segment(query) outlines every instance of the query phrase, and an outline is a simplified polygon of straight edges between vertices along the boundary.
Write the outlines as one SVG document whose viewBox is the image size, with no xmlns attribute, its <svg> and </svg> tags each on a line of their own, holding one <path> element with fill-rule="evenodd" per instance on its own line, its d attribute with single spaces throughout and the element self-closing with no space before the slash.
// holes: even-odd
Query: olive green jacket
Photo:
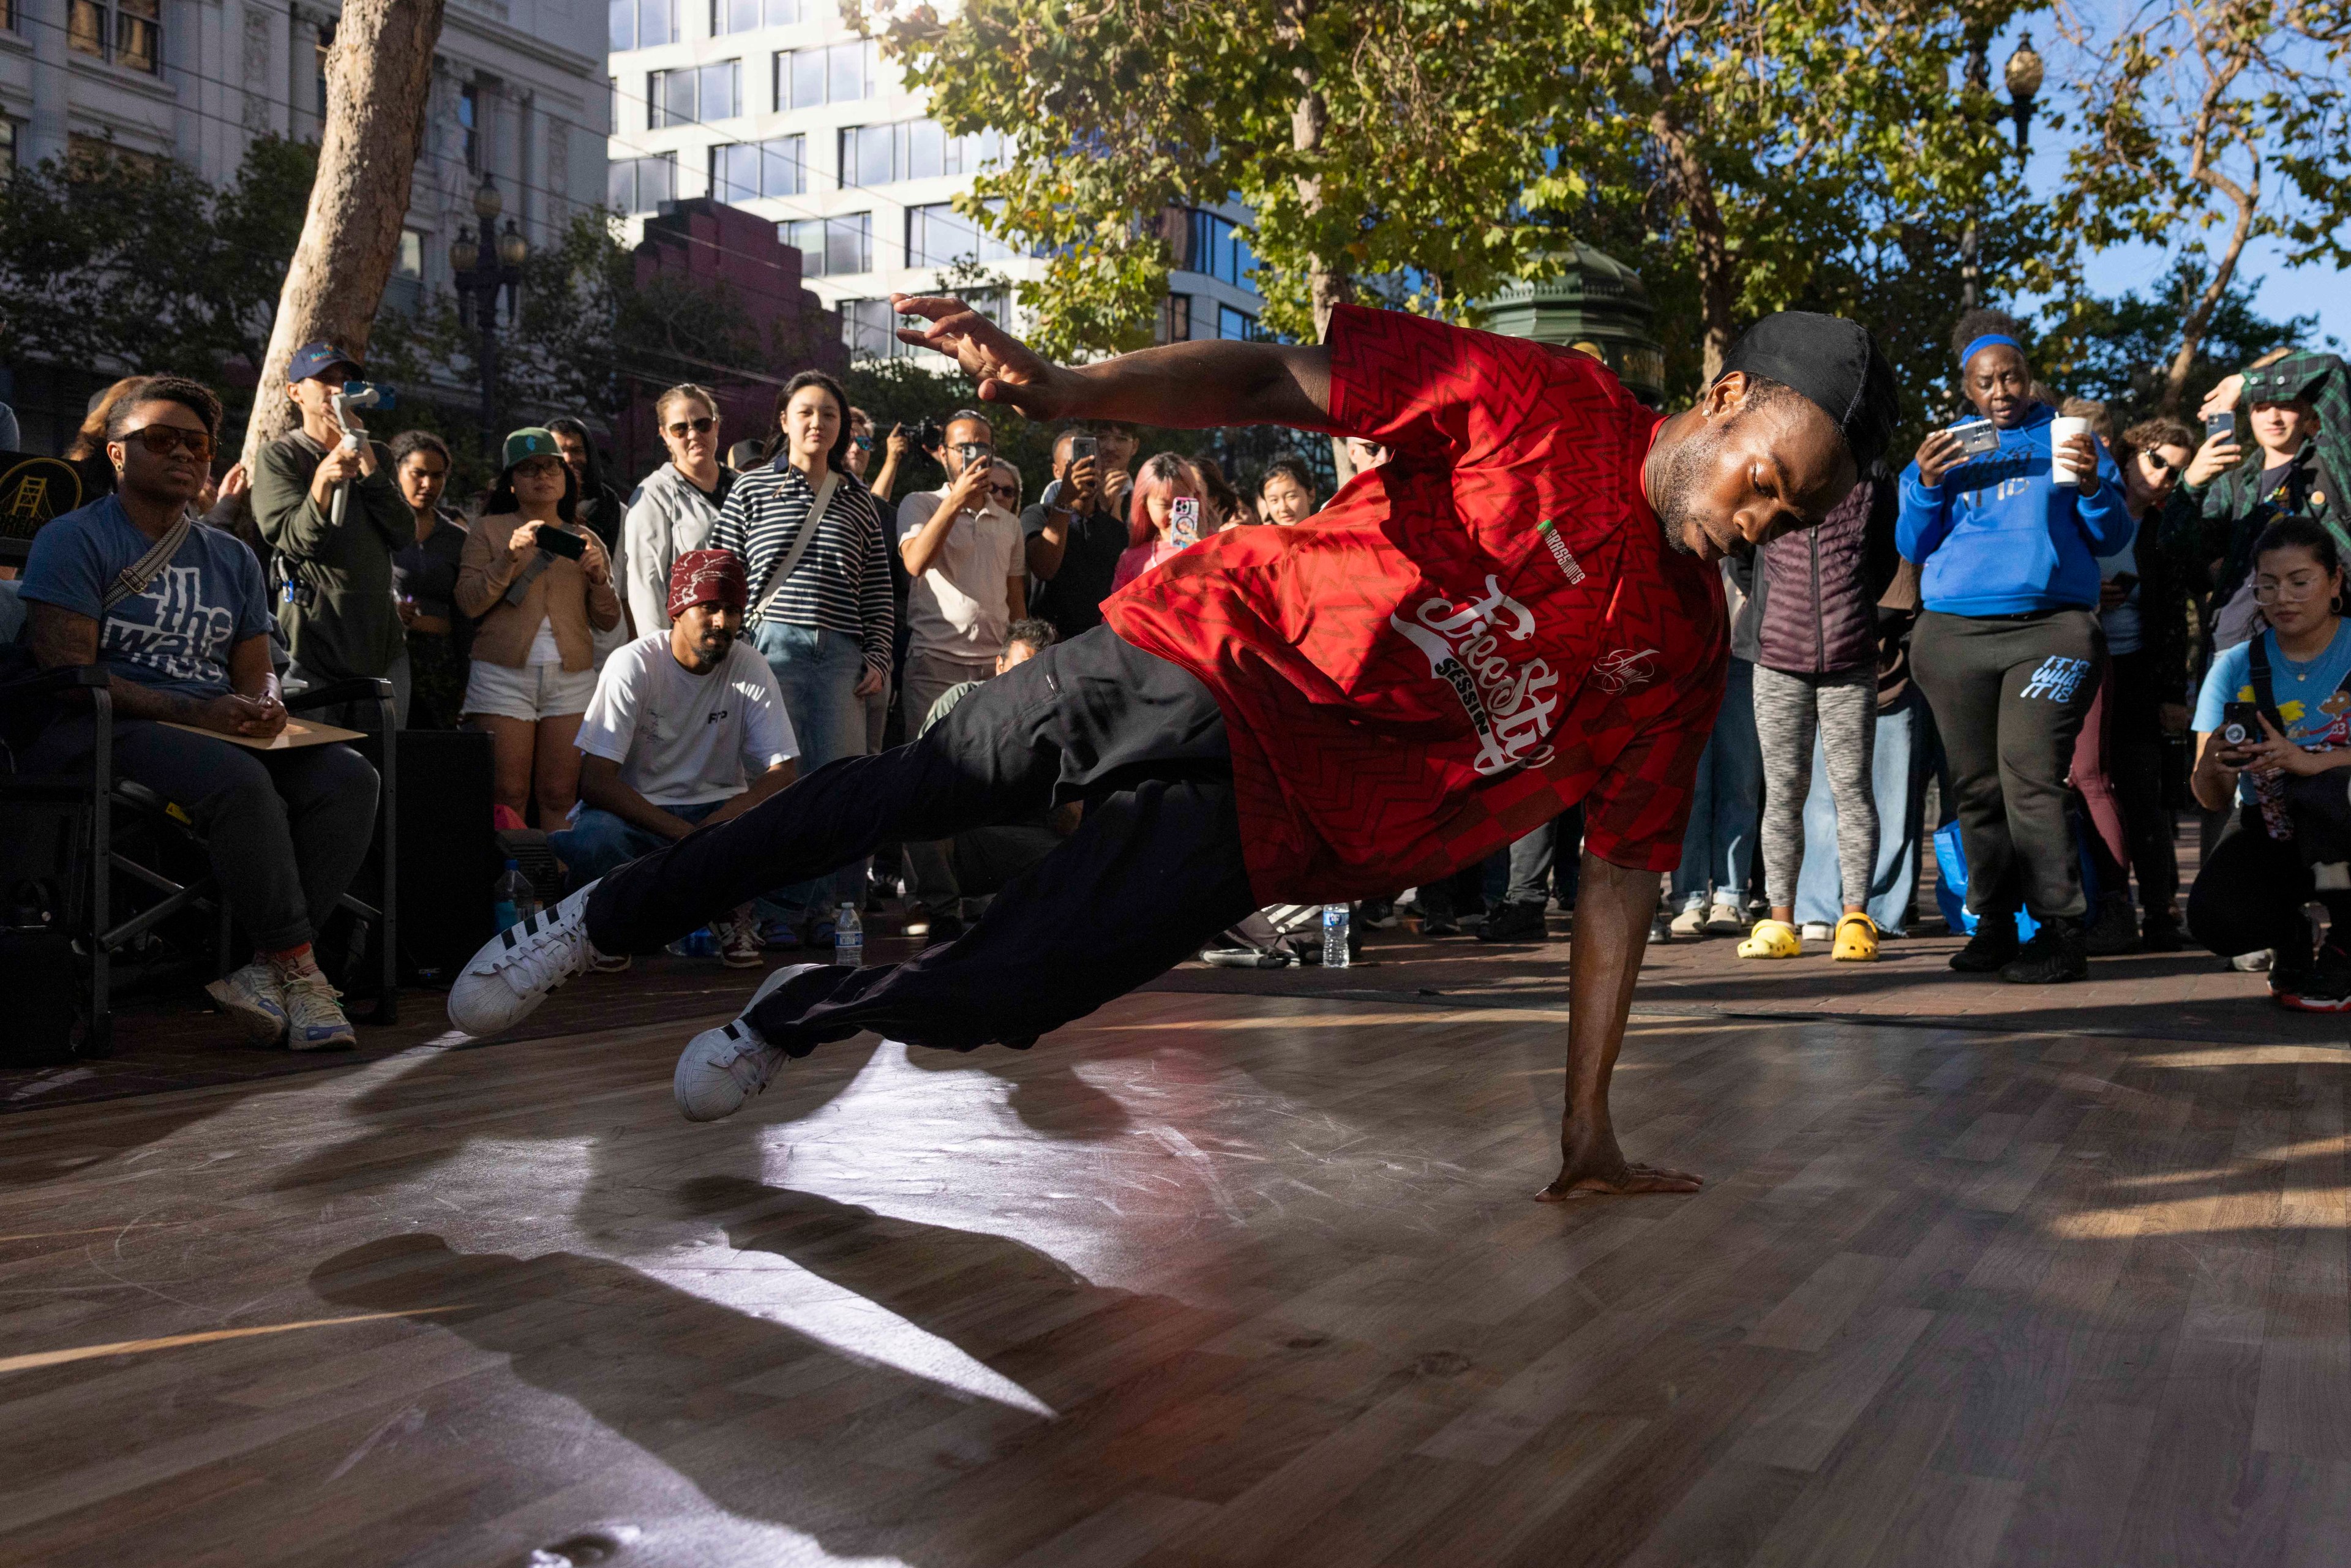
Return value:
<svg viewBox="0 0 2351 1568">
<path fill-rule="evenodd" d="M 308 492 L 326 449 L 299 429 L 264 448 L 252 478 L 251 499 L 258 530 L 276 556 L 277 575 L 285 580 L 277 612 L 293 659 L 305 675 L 317 682 L 385 675 L 406 645 L 393 595 L 392 554 L 414 540 L 414 515 L 396 488 L 389 458 L 379 444 L 377 472 L 352 480 L 340 527 Z"/>
</svg>

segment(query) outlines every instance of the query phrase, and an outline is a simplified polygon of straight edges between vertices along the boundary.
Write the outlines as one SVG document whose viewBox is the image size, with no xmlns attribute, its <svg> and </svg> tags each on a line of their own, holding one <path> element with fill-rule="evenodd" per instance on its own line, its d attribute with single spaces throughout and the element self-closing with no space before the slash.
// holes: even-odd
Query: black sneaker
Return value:
<svg viewBox="0 0 2351 1568">
<path fill-rule="evenodd" d="M 2141 950 L 2149 953 L 2173 953 L 2184 950 L 2187 944 L 2179 923 L 2176 915 L 2168 911 L 2154 911 L 2147 914 L 2142 924 Z"/>
<path fill-rule="evenodd" d="M 2273 1000 L 2280 1006 L 2293 1010 L 2325 1013 L 2351 1011 L 2351 956 L 2330 945 L 2321 950 L 2314 967 L 2297 970 L 2272 969 L 2269 982 Z"/>
<path fill-rule="evenodd" d="M 2012 913 L 2001 912 L 1983 916 L 1966 946 L 1949 958 L 1949 968 L 1964 973 L 1993 973 L 2018 957 L 2021 946 Z"/>
<path fill-rule="evenodd" d="M 1500 904 L 1488 915 L 1479 935 L 1479 941 L 1496 943 L 1540 942 L 1548 939 L 1549 934 L 1542 904 L 1506 903 Z"/>
<path fill-rule="evenodd" d="M 1449 912 L 1430 911 L 1423 907 L 1421 935 L 1425 937 L 1455 936 L 1461 935 L 1461 926 L 1457 916 Z"/>
<path fill-rule="evenodd" d="M 2100 898 L 2094 916 L 2085 931 L 2085 951 L 2090 956 L 2112 956 L 2136 951 L 2139 946 L 2139 936 L 2129 897 L 2124 894 L 2106 894 Z"/>
<path fill-rule="evenodd" d="M 2023 985 L 2054 984 L 2086 978 L 2085 926 L 2079 917 L 2051 917 L 2044 920 L 2032 940 L 2024 945 L 2016 956 L 1998 970 L 2001 978 L 2009 983 Z"/>
</svg>

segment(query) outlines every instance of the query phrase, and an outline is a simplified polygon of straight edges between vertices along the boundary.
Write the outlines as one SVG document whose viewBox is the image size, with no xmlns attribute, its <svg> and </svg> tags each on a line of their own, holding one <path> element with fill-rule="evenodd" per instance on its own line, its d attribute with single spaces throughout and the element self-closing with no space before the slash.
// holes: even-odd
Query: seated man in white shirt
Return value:
<svg viewBox="0 0 2351 1568">
<path fill-rule="evenodd" d="M 902 680 L 903 710 L 909 728 L 915 728 L 943 694 L 956 685 L 988 679 L 1007 645 L 1009 625 L 1027 612 L 1025 544 L 1019 512 L 1017 480 L 1004 475 L 1011 506 L 999 505 L 994 487 L 1001 472 L 995 462 L 992 427 L 983 414 L 960 409 L 947 421 L 938 455 L 950 478 L 943 488 L 909 494 L 898 507 L 899 553 L 912 580 L 907 606 L 908 646 Z M 957 887 L 944 843 L 910 843 L 905 847 L 910 880 L 906 935 L 948 940 L 963 930 Z"/>
<path fill-rule="evenodd" d="M 747 584 L 741 559 L 725 550 L 695 550 L 680 555 L 673 567 L 667 605 L 671 624 L 624 645 L 608 658 L 575 741 L 581 753 L 580 805 L 569 830 L 549 835 L 549 844 L 569 867 L 575 888 L 707 824 L 731 820 L 793 781 L 796 743 L 775 677 L 764 658 L 738 639 L 747 604 Z M 764 961 L 752 905 L 747 903 L 713 925 L 720 958 L 730 967 L 758 967 Z M 628 956 L 599 958 L 599 971 L 626 968 Z"/>
</svg>

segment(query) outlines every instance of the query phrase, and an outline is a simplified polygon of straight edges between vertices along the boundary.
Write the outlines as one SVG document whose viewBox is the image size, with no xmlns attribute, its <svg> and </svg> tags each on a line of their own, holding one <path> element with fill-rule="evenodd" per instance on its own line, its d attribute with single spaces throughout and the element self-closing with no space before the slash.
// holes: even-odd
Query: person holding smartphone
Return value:
<svg viewBox="0 0 2351 1568">
<path fill-rule="evenodd" d="M 2190 785 L 2199 803 L 2218 811 L 2236 803 L 2236 814 L 2202 865 L 2189 897 L 2187 925 L 2196 940 L 2220 955 L 2270 949 L 2270 988 L 2280 1005 L 2299 1010 L 2351 1011 L 2351 879 L 2338 869 L 2345 817 L 2351 814 L 2339 770 L 2351 768 L 2351 631 L 2344 623 L 2342 558 L 2331 532 L 2312 519 L 2290 518 L 2272 524 L 2255 544 L 2252 589 L 2268 626 L 2258 636 L 2216 655 L 2200 689 L 2194 721 L 2199 753 Z M 2331 931 L 2314 954 L 2303 908 L 2314 898 L 2328 909 Z M 2298 788 L 2299 780 L 2335 775 L 2335 787 Z"/>
<path fill-rule="evenodd" d="M 1950 967 L 2027 985 L 2068 981 L 2086 977 L 2085 899 L 2067 811 L 2066 775 L 2078 732 L 2096 691 L 2105 639 L 2098 622 L 2099 558 L 2128 541 L 2133 527 L 2114 461 L 2087 431 L 2055 441 L 2056 411 L 2035 397 L 2020 322 L 1998 311 L 1968 311 L 1954 332 L 1961 392 L 1998 435 L 1993 449 L 1971 455 L 1953 430 L 1930 432 L 1903 476 L 1896 538 L 1902 558 L 1920 563 L 1922 612 L 1912 639 L 1913 665 L 1945 742 L 1969 871 L 1968 906 L 1980 919 L 1973 936 Z M 2022 949 L 2013 915 L 2025 906 L 2040 925 L 2030 949 Z"/>
<path fill-rule="evenodd" d="M 622 606 L 604 545 L 578 517 L 578 482 L 551 431 L 528 427 L 510 434 L 504 445 L 504 465 L 486 507 L 466 538 L 454 596 L 456 609 L 476 622 L 464 712 L 468 722 L 494 737 L 494 800 L 522 816 L 535 799 L 541 826 L 552 830 L 565 820 L 578 797 L 580 756 L 573 742 L 596 685 L 593 634 L 620 625 Z"/>
<path fill-rule="evenodd" d="M 2184 474 L 2184 492 L 2201 512 L 2203 559 L 2214 564 L 2209 637 L 2213 651 L 2235 646 L 2248 639 L 2260 621 L 2250 592 L 2252 546 L 2270 523 L 2283 517 L 2307 517 L 2330 528 L 2340 546 L 2351 542 L 2351 525 L 2340 486 L 2351 477 L 2351 377 L 2341 358 L 2326 353 L 2291 350 L 2269 356 L 2217 384 L 2199 410 L 2209 435 Z"/>
<path fill-rule="evenodd" d="M 1112 585 L 1113 591 L 1199 540 L 1204 487 L 1191 462 L 1173 453 L 1162 453 L 1150 459 L 1134 483 L 1129 505 L 1129 544 L 1119 559 Z"/>
<path fill-rule="evenodd" d="M 1050 622 L 1063 640 L 1102 624 L 1101 604 L 1109 596 L 1119 562 L 1128 544 L 1126 520 L 1106 498 L 1103 485 L 1105 472 L 1100 438 L 1086 428 L 1071 428 L 1059 435 L 1053 448 L 1053 476 L 1038 501 L 1021 515 L 1030 589 L 1029 613 Z"/>
</svg>

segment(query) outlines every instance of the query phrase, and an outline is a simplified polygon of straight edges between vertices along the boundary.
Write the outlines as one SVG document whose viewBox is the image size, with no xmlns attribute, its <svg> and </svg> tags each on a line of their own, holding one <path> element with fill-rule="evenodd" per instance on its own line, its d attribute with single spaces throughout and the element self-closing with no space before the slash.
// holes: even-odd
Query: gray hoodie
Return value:
<svg viewBox="0 0 2351 1568">
<path fill-rule="evenodd" d="M 671 570 L 678 555 L 704 548 L 735 475 L 722 466 L 716 497 L 701 493 L 672 463 L 664 463 L 645 478 L 630 497 L 624 517 L 622 574 L 624 580 L 624 597 L 638 634 L 668 628 L 670 622 L 666 611 Z"/>
</svg>

